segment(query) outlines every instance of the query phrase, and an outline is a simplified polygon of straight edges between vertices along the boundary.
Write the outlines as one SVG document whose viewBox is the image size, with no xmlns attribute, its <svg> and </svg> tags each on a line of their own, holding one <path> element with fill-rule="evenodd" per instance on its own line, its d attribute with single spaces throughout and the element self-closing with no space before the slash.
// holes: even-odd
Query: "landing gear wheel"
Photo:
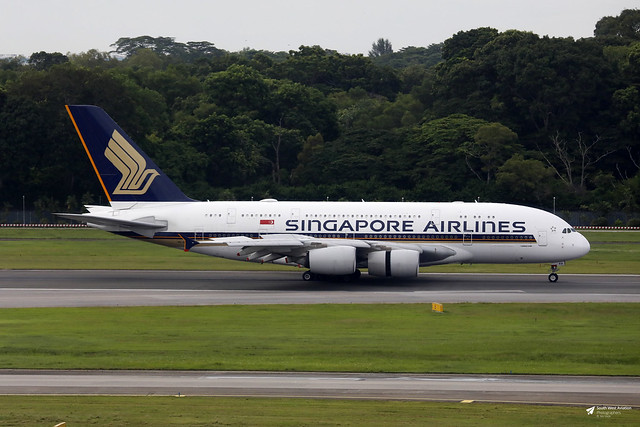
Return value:
<svg viewBox="0 0 640 427">
<path fill-rule="evenodd" d="M 311 281 L 315 279 L 315 275 L 310 271 L 307 271 L 302 274 L 302 279 L 305 281 Z"/>
<path fill-rule="evenodd" d="M 360 270 L 356 270 L 351 276 L 352 280 L 356 281 L 360 279 L 361 275 L 361 271 Z"/>
<path fill-rule="evenodd" d="M 558 271 L 559 270 L 559 266 L 564 264 L 564 262 L 560 263 L 560 262 L 552 264 L 551 265 L 551 271 L 548 277 L 549 282 L 553 283 L 557 282 L 558 278 L 557 270 Z"/>
</svg>

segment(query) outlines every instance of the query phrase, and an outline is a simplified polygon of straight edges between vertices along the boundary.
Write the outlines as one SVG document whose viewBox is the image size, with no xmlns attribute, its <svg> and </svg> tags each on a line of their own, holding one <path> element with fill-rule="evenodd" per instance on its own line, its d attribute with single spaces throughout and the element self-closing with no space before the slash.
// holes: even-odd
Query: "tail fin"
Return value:
<svg viewBox="0 0 640 427">
<path fill-rule="evenodd" d="M 103 109 L 95 106 L 67 105 L 66 107 L 103 188 L 110 202 L 118 202 L 191 201 L 130 138 Z"/>
</svg>

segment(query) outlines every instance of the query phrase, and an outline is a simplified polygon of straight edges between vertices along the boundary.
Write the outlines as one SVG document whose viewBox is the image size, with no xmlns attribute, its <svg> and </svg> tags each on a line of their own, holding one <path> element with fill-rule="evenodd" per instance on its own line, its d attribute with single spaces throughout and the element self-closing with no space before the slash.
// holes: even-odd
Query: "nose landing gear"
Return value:
<svg viewBox="0 0 640 427">
<path fill-rule="evenodd" d="M 559 269 L 559 267 L 564 265 L 566 263 L 562 262 L 560 262 L 555 264 L 551 264 L 551 272 L 548 277 L 549 282 L 553 283 L 557 282 L 558 278 L 558 276 L 557 272 Z"/>
</svg>

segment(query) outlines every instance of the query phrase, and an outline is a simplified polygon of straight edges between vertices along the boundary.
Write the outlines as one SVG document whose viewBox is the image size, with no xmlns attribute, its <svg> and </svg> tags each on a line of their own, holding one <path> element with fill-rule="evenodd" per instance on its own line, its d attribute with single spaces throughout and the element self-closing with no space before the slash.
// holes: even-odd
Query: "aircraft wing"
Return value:
<svg viewBox="0 0 640 427">
<path fill-rule="evenodd" d="M 368 252 L 399 250 L 397 249 L 414 250 L 420 253 L 421 262 L 432 262 L 447 258 L 456 254 L 455 250 L 443 245 L 420 244 L 378 241 L 374 240 L 334 239 L 313 238 L 309 236 L 292 234 L 275 234 L 261 236 L 261 238 L 251 238 L 244 236 L 221 238 L 214 238 L 198 241 L 182 236 L 185 243 L 185 252 L 197 245 L 237 247 L 239 256 L 246 256 L 246 260 L 255 260 L 260 259 L 263 263 L 286 257 L 294 259 L 304 257 L 310 250 L 332 246 L 348 246 L 355 247 L 359 255 L 364 258 Z"/>
<path fill-rule="evenodd" d="M 86 214 L 54 213 L 57 216 L 89 224 L 107 227 L 118 227 L 133 231 L 139 234 L 152 238 L 156 232 L 167 228 L 167 221 L 158 221 L 153 216 L 140 218 L 133 220 L 126 220 L 117 218 Z"/>
<path fill-rule="evenodd" d="M 358 248 L 370 248 L 370 245 L 362 241 L 354 240 L 317 239 L 308 236 L 292 234 L 275 234 L 271 235 L 265 235 L 258 238 L 252 238 L 244 236 L 240 236 L 224 238 L 212 238 L 204 240 L 196 241 L 185 236 L 181 235 L 185 243 L 185 252 L 197 245 L 208 246 L 222 246 L 238 248 L 238 256 L 245 256 L 245 260 L 255 260 L 259 259 L 263 262 L 268 262 L 287 257 L 291 259 L 301 261 L 305 257 L 309 250 L 331 246 L 354 246 Z"/>
</svg>

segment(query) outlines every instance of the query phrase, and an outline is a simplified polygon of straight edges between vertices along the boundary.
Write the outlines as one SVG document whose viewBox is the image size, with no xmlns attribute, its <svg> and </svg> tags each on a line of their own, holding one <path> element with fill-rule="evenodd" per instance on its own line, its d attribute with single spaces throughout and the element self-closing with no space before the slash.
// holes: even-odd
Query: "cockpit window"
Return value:
<svg viewBox="0 0 640 427">
<path fill-rule="evenodd" d="M 563 234 L 568 234 L 573 232 L 577 232 L 574 228 L 570 227 L 572 228 L 564 228 L 562 231 Z"/>
</svg>

